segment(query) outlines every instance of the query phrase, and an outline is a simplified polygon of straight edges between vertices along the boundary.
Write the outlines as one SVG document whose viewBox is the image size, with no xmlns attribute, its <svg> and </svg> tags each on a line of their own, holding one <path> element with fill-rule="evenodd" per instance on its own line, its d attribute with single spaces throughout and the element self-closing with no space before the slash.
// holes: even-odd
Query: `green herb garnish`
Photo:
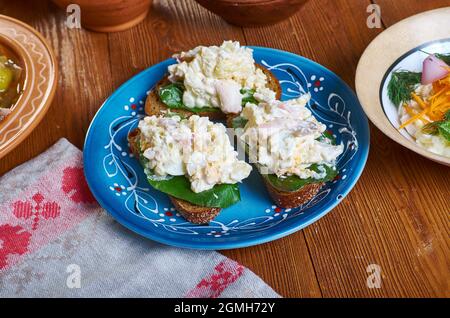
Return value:
<svg viewBox="0 0 450 318">
<path fill-rule="evenodd" d="M 253 89 L 248 89 L 244 88 L 240 90 L 240 92 L 243 96 L 242 101 L 242 106 L 244 106 L 248 103 L 250 103 L 258 105 L 258 102 L 254 97 L 255 90 Z"/>
<path fill-rule="evenodd" d="M 439 134 L 445 139 L 449 142 L 450 142 L 450 110 L 446 112 L 446 113 L 443 120 L 439 121 L 432 122 L 427 124 L 422 128 L 422 132 L 426 134 L 434 135 L 438 135 Z"/>
<path fill-rule="evenodd" d="M 439 133 L 447 142 L 450 142 L 450 121 L 446 121 L 442 123 L 438 126 Z"/>
<path fill-rule="evenodd" d="M 436 53 L 435 56 L 443 61 L 447 64 L 450 65 L 450 53 L 448 54 L 442 54 Z"/>
<path fill-rule="evenodd" d="M 403 102 L 410 100 L 411 93 L 413 92 L 416 84 L 420 83 L 422 73 L 418 72 L 413 72 L 401 70 L 392 73 L 392 76 L 387 88 L 387 92 L 388 96 L 395 106 L 399 106 Z"/>
</svg>

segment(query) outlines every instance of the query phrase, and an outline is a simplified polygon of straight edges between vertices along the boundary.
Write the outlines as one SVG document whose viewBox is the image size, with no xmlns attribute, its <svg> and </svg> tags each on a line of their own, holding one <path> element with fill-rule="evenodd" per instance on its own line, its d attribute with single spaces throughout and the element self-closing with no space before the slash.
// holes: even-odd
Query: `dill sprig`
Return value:
<svg viewBox="0 0 450 318">
<path fill-rule="evenodd" d="M 387 94 L 390 99 L 397 107 L 403 102 L 410 100 L 411 96 L 411 92 L 413 92 L 416 84 L 420 83 L 422 73 L 418 72 L 412 72 L 403 70 L 399 70 L 392 73 L 392 76 L 387 88 Z"/>
<path fill-rule="evenodd" d="M 448 54 L 442 54 L 436 53 L 435 56 L 443 61 L 447 64 L 450 65 L 450 53 Z"/>
</svg>

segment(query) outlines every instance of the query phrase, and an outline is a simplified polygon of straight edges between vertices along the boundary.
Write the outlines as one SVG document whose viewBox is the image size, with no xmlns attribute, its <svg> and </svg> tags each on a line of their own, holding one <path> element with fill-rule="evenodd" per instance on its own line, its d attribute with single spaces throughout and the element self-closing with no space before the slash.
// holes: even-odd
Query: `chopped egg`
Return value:
<svg viewBox="0 0 450 318">
<path fill-rule="evenodd" d="M 324 164 L 333 167 L 337 158 L 343 151 L 343 145 L 333 145 L 327 140 L 318 141 L 326 129 L 325 125 L 321 123 L 314 117 L 309 109 L 305 107 L 311 96 L 305 94 L 299 98 L 286 101 L 273 100 L 269 102 L 263 102 L 258 105 L 247 103 L 241 115 L 248 120 L 241 138 L 249 147 L 250 160 L 268 170 L 263 173 L 273 173 L 280 177 L 286 175 L 296 175 L 304 179 L 309 178 L 322 179 L 327 173 L 324 169 L 318 172 L 308 169 L 312 164 Z"/>
<path fill-rule="evenodd" d="M 165 117 L 149 116 L 139 122 L 139 128 L 141 132 L 140 146 L 144 156 L 148 161 L 146 168 L 151 170 L 156 178 L 185 175 L 190 181 L 192 191 L 198 193 L 212 188 L 217 184 L 232 184 L 242 181 L 251 173 L 251 166 L 244 161 L 238 160 L 237 153 L 232 146 L 228 137 L 225 126 L 219 123 L 213 123 L 206 117 L 200 117 L 195 115 L 183 120 L 179 116 Z"/>
<path fill-rule="evenodd" d="M 175 56 L 179 63 L 169 66 L 169 79 L 173 82 L 183 82 L 185 89 L 183 96 L 183 104 L 188 107 L 215 107 L 220 108 L 225 113 L 239 113 L 242 108 L 241 104 L 242 98 L 240 91 L 243 88 L 255 90 L 259 97 L 267 99 L 271 96 L 275 97 L 275 92 L 271 93 L 267 91 L 267 78 L 263 71 L 255 66 L 252 49 L 240 46 L 239 42 L 226 41 L 220 46 L 199 46 L 187 52 L 183 52 Z"/>
</svg>

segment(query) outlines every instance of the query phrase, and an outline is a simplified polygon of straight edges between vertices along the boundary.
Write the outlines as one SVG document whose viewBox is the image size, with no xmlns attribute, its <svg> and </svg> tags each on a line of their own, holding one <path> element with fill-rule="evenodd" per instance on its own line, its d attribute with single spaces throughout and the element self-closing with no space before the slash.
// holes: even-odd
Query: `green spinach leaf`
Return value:
<svg viewBox="0 0 450 318">
<path fill-rule="evenodd" d="M 218 111 L 221 109 L 214 107 L 195 107 L 191 108 L 184 105 L 182 100 L 183 96 L 183 93 L 185 89 L 182 83 L 172 83 L 167 85 L 160 88 L 159 91 L 159 96 L 162 102 L 168 107 L 172 109 L 181 109 L 188 110 L 195 113 L 204 112 L 209 112 Z"/>
<path fill-rule="evenodd" d="M 175 197 L 192 203 L 200 206 L 209 207 L 216 207 L 225 208 L 234 204 L 240 201 L 240 194 L 238 184 L 221 184 L 215 185 L 212 189 L 196 193 L 192 191 L 190 181 L 184 176 L 175 176 L 169 179 L 156 181 L 151 178 L 147 178 L 151 186 L 160 191 Z"/>
<path fill-rule="evenodd" d="M 180 83 L 172 83 L 160 88 L 159 92 L 159 96 L 162 102 L 168 106 L 170 108 L 182 108 L 183 106 L 182 97 L 184 89 L 184 86 Z"/>
<path fill-rule="evenodd" d="M 321 165 L 313 164 L 308 168 L 317 172 L 321 172 L 321 169 L 325 169 L 326 173 L 325 177 L 321 179 L 307 178 L 309 179 L 302 179 L 295 175 L 283 177 L 281 178 L 274 174 L 263 175 L 263 177 L 270 182 L 272 186 L 280 191 L 287 192 L 293 192 L 298 190 L 304 186 L 308 184 L 318 183 L 323 182 L 327 182 L 332 180 L 338 175 L 338 171 L 326 165 Z"/>
<path fill-rule="evenodd" d="M 162 102 L 168 107 L 174 109 L 181 109 L 188 110 L 195 113 L 204 112 L 209 112 L 220 111 L 220 109 L 216 107 L 195 107 L 191 108 L 184 105 L 183 102 L 183 93 L 185 89 L 182 83 L 176 82 L 177 83 L 172 83 L 162 87 L 159 90 L 159 96 Z M 253 96 L 256 90 L 250 89 L 241 89 L 241 94 L 243 95 L 242 102 L 242 107 L 248 102 L 258 104 L 258 102 Z"/>
</svg>

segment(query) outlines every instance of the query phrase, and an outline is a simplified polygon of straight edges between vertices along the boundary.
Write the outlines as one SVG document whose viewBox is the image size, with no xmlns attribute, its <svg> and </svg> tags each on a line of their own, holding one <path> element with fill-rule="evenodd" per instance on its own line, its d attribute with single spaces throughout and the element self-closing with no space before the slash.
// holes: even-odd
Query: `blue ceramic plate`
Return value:
<svg viewBox="0 0 450 318">
<path fill-rule="evenodd" d="M 367 159 L 369 147 L 369 133 L 368 122 L 357 99 L 351 89 L 332 72 L 310 60 L 287 52 L 261 47 L 253 47 L 255 60 L 269 69 L 280 81 L 284 99 L 294 98 L 308 91 L 312 97 L 309 107 L 317 118 L 325 123 L 345 149 L 338 162 L 339 176 L 332 182 L 327 183 L 311 201 L 296 209 L 281 209 L 273 204 L 258 173 L 254 171 L 240 186 L 242 201 L 222 211 L 218 217 L 208 225 L 195 225 L 186 221 L 176 212 L 167 196 L 150 187 L 138 162 L 129 151 L 126 135 L 136 127 L 143 114 L 143 108 L 148 91 L 165 75 L 167 66 L 175 62 L 170 59 L 151 67 L 130 79 L 109 97 L 93 119 L 86 138 L 84 150 L 84 161 L 85 173 L 89 186 L 99 203 L 119 222 L 128 228 L 152 240 L 175 246 L 199 249 L 227 249 L 256 245 L 283 237 L 301 229 L 316 221 L 336 206 L 351 190 L 361 174 Z"/>
</svg>

